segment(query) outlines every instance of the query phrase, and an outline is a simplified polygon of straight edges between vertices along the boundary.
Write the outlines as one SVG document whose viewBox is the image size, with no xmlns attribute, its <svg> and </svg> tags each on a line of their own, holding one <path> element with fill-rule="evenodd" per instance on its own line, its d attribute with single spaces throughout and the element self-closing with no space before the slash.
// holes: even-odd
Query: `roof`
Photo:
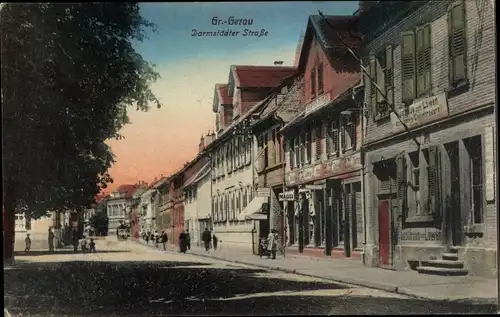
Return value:
<svg viewBox="0 0 500 317">
<path fill-rule="evenodd" d="M 125 184 L 127 185 L 122 185 L 118 187 L 115 191 L 120 193 L 124 193 L 126 198 L 131 198 L 138 188 L 138 185 L 132 184 Z"/>
<path fill-rule="evenodd" d="M 219 103 L 222 105 L 232 105 L 233 101 L 232 98 L 233 97 L 228 95 L 228 84 L 224 84 L 218 83 L 220 84 L 216 84 L 216 88 L 218 92 L 219 96 Z"/>
<path fill-rule="evenodd" d="M 210 171 L 211 165 L 210 163 L 206 163 L 202 168 L 189 179 L 185 182 L 184 188 L 188 187 L 195 184 L 205 176 Z"/>
<path fill-rule="evenodd" d="M 233 65 L 232 70 L 238 79 L 239 87 L 250 88 L 273 88 L 281 84 L 284 79 L 295 73 L 297 69 L 295 67 L 277 66 L 267 66 L 245 65 Z"/>
<path fill-rule="evenodd" d="M 359 18 L 358 16 L 325 16 L 325 18 L 319 15 L 310 15 L 308 21 L 306 31 L 298 65 L 298 70 L 303 71 L 307 62 L 309 50 L 311 42 L 315 34 L 318 42 L 333 66 L 335 60 L 339 57 L 343 57 L 348 53 L 346 48 L 338 37 L 337 32 L 343 39 L 353 50 L 357 51 L 361 46 L 361 37 L 353 31 L 351 31 Z M 348 34 L 345 33 L 349 30 Z M 359 70 L 354 71 L 359 72 Z"/>
<path fill-rule="evenodd" d="M 161 178 L 152 184 L 151 188 L 157 189 L 157 188 L 161 186 L 169 180 L 169 177 L 163 177 Z"/>
</svg>

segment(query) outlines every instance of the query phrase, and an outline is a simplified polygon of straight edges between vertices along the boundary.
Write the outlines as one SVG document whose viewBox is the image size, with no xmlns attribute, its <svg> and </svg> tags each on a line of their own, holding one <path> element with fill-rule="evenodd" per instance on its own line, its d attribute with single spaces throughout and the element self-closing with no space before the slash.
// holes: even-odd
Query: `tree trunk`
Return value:
<svg viewBox="0 0 500 317">
<path fill-rule="evenodd" d="M 4 198 L 4 211 L 3 236 L 4 259 L 4 263 L 12 263 L 14 260 L 14 255 L 15 233 L 15 199 L 6 195 Z"/>
</svg>

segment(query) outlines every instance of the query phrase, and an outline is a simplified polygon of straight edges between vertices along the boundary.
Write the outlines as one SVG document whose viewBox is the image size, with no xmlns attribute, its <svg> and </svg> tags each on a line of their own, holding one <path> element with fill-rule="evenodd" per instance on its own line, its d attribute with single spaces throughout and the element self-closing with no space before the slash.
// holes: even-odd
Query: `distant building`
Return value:
<svg viewBox="0 0 500 317">
<path fill-rule="evenodd" d="M 116 233 L 117 227 L 121 224 L 129 225 L 130 223 L 129 218 L 127 212 L 126 214 L 127 203 L 132 197 L 139 186 L 135 184 L 131 185 L 123 185 L 119 186 L 116 190 L 112 192 L 107 200 L 107 215 L 109 220 L 108 229 L 108 234 Z"/>
</svg>

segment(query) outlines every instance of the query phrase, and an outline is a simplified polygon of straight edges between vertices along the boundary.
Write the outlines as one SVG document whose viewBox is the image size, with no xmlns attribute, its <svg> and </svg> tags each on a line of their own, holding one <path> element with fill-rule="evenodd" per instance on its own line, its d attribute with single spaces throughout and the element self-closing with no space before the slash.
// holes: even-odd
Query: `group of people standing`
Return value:
<svg viewBox="0 0 500 317">
<path fill-rule="evenodd" d="M 211 241 L 214 249 L 215 250 L 216 250 L 218 245 L 219 240 L 218 239 L 215 235 L 216 234 L 211 233 L 208 228 L 205 228 L 205 230 L 202 235 L 202 241 L 204 242 L 204 246 L 206 251 L 209 251 L 210 247 L 210 246 Z"/>
<path fill-rule="evenodd" d="M 150 241 L 154 244 L 157 249 L 159 245 L 161 242 L 164 250 L 166 250 L 166 244 L 168 241 L 168 236 L 164 229 L 160 234 L 156 229 L 154 233 L 152 233 L 149 231 L 143 234 L 143 238 L 146 242 L 148 245 Z"/>
</svg>

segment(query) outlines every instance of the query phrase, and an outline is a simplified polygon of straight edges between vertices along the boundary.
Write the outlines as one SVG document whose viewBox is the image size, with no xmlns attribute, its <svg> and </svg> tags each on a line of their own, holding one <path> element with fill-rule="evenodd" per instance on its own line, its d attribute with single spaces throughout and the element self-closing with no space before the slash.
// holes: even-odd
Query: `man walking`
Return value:
<svg viewBox="0 0 500 317">
<path fill-rule="evenodd" d="M 161 238 L 163 246 L 163 250 L 166 251 L 166 244 L 168 241 L 168 236 L 165 231 L 166 230 L 163 230 L 161 236 Z"/>
<path fill-rule="evenodd" d="M 30 234 L 28 233 L 25 239 L 25 252 L 29 252 L 31 247 L 31 241 Z"/>
<path fill-rule="evenodd" d="M 202 235 L 202 239 L 204 243 L 205 249 L 206 251 L 210 251 L 209 250 L 211 239 L 211 235 L 209 230 L 207 229 L 209 228 L 205 228 L 205 229 Z"/>
<path fill-rule="evenodd" d="M 49 251 L 53 252 L 54 250 L 54 240 L 55 236 L 50 227 L 48 230 L 48 237 Z"/>
<path fill-rule="evenodd" d="M 188 230 L 187 228 L 185 235 L 185 241 L 187 250 L 190 250 L 191 243 L 190 238 L 189 228 Z"/>
</svg>

